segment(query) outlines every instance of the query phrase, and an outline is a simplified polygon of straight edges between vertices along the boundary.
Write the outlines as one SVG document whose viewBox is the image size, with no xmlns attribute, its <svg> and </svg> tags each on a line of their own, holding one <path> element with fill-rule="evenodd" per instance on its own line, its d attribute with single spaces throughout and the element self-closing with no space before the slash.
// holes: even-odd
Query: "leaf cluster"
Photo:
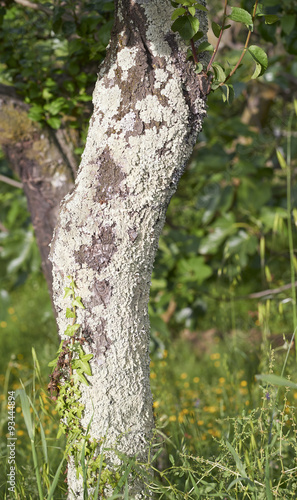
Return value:
<svg viewBox="0 0 297 500">
<path fill-rule="evenodd" d="M 81 129 L 85 127 L 90 110 L 89 103 L 96 76 L 98 66 L 104 57 L 113 21 L 113 3 L 105 0 L 82 0 L 75 4 L 70 0 L 62 1 L 46 2 L 45 6 L 50 10 L 51 16 L 41 10 L 35 10 L 14 4 L 6 9 L 1 7 L 0 26 L 0 42 L 3 49 L 0 55 L 0 80 L 4 83 L 12 84 L 31 106 L 30 117 L 55 129 L 60 128 L 62 122 L 68 126 Z"/>
<path fill-rule="evenodd" d="M 227 15 L 227 3 L 226 1 L 223 18 L 221 24 L 214 22 L 211 23 L 213 32 L 218 41 L 215 47 L 207 42 L 203 42 L 197 47 L 193 44 L 202 37 L 203 33 L 199 31 L 200 24 L 197 16 L 197 12 L 202 11 L 208 12 L 205 6 L 195 1 L 189 0 L 177 3 L 172 1 L 174 9 L 172 16 L 173 23 L 172 30 L 177 33 L 187 42 L 191 42 L 191 50 L 196 66 L 197 73 L 204 71 L 213 73 L 212 90 L 220 89 L 222 94 L 223 101 L 232 102 L 234 97 L 234 90 L 232 85 L 227 82 L 237 69 L 246 53 L 251 56 L 255 64 L 254 74 L 250 77 L 253 79 L 263 75 L 267 68 L 268 64 L 268 59 L 264 50 L 260 47 L 256 45 L 249 45 L 249 41 L 251 33 L 254 29 L 254 22 L 257 17 L 262 17 L 266 23 L 270 25 L 278 21 L 278 17 L 266 13 L 262 4 L 259 3 L 256 10 L 257 1 L 252 15 L 245 9 L 238 7 L 231 7 L 231 13 Z M 230 68 L 224 68 L 221 63 L 214 62 L 214 59 L 218 52 L 222 36 L 224 32 L 231 27 L 231 24 L 226 25 L 226 20 L 240 23 L 249 30 L 241 55 L 234 66 Z M 212 57 L 207 67 L 203 68 L 203 65 L 199 61 L 198 57 L 200 53 L 206 50 L 212 52 Z"/>
</svg>

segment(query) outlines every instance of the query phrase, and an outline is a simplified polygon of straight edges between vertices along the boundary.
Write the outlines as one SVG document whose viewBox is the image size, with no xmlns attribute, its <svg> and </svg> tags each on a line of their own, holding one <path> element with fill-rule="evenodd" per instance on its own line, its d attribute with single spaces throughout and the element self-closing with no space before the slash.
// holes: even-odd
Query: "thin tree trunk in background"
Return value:
<svg viewBox="0 0 297 500">
<path fill-rule="evenodd" d="M 72 142 L 76 137 L 69 137 L 61 130 L 54 132 L 47 128 L 42 128 L 37 122 L 33 122 L 28 116 L 29 107 L 17 96 L 12 87 L 0 85 L 0 144 L 7 158 L 12 169 L 22 181 L 24 191 L 28 201 L 28 206 L 31 216 L 41 256 L 43 272 L 46 278 L 50 293 L 52 293 L 52 266 L 48 256 L 50 248 L 49 247 L 57 221 L 60 202 L 73 187 L 76 163 L 76 159 L 72 152 L 73 146 Z"/>
<path fill-rule="evenodd" d="M 74 279 L 85 309 L 79 309 L 77 323 L 81 324 L 83 336 L 91 342 L 83 347 L 92 352 L 90 386 L 82 386 L 82 402 L 85 407 L 82 424 L 86 429 L 92 418 L 91 435 L 99 441 L 106 436 L 106 446 L 116 445 L 118 450 L 130 456 L 138 454 L 139 460 L 147 461 L 147 450 L 154 426 L 149 376 L 149 329 L 148 306 L 151 275 L 159 238 L 164 224 L 167 206 L 191 154 L 206 113 L 205 96 L 202 92 L 192 63 L 186 61 L 187 46 L 171 30 L 172 4 L 167 0 L 117 0 L 115 24 L 107 56 L 101 68 L 93 96 L 94 111 L 90 123 L 87 141 L 73 192 L 66 197 L 62 205 L 51 248 L 54 298 L 61 338 L 69 322 L 64 315 L 70 301 L 63 298 L 68 275 Z M 69 499 L 83 499 L 81 480 L 77 480 L 75 466 L 70 462 L 68 469 Z M 148 497 L 140 483 L 130 484 L 130 494 L 136 498 Z M 206 34 L 207 24 L 204 13 L 201 20 L 201 28 Z M 109 454 L 110 465 L 117 460 L 115 455 Z"/>
</svg>

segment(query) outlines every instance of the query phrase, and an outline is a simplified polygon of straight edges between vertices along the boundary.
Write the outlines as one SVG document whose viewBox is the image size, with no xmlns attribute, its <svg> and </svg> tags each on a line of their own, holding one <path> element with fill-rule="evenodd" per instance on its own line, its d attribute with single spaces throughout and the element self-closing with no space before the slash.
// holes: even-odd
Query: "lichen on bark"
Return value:
<svg viewBox="0 0 297 500">
<path fill-rule="evenodd" d="M 150 283 L 154 260 L 168 204 L 191 153 L 206 113 L 205 96 L 201 94 L 192 63 L 187 61 L 187 48 L 179 37 L 171 32 L 171 3 L 167 0 L 117 0 L 115 24 L 106 59 L 100 70 L 93 96 L 94 111 L 90 123 L 87 141 L 73 192 L 63 200 L 51 249 L 54 283 L 54 298 L 61 335 L 67 325 L 63 295 L 66 276 L 71 275 L 75 281 L 85 309 L 78 312 L 78 321 L 88 338 L 85 348 L 94 353 L 89 387 L 82 387 L 82 399 L 85 409 L 82 423 L 86 428 L 91 420 L 91 435 L 99 441 L 104 437 L 109 447 L 116 446 L 121 452 L 145 462 L 154 424 L 149 379 L 149 329 L 148 306 Z M 83 499 L 82 486 L 70 462 L 68 470 L 69 498 Z M 137 498 L 148 497 L 139 481 L 130 484 L 130 493 Z M 109 453 L 110 466 L 118 461 L 116 455 Z M 207 26 L 202 12 L 202 25 Z"/>
</svg>

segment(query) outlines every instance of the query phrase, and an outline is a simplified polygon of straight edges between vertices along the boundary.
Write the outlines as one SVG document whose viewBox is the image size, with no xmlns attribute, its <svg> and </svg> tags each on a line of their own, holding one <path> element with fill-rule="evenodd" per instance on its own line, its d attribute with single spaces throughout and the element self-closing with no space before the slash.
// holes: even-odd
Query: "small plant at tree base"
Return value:
<svg viewBox="0 0 297 500">
<path fill-rule="evenodd" d="M 232 102 L 234 95 L 233 87 L 230 83 L 226 83 L 236 71 L 239 67 L 247 51 L 250 54 L 256 64 L 254 72 L 251 78 L 253 79 L 264 74 L 268 65 L 268 59 L 266 54 L 263 49 L 255 45 L 249 45 L 250 38 L 254 25 L 254 21 L 257 16 L 264 16 L 266 24 L 271 24 L 278 21 L 278 17 L 264 14 L 262 5 L 256 0 L 251 15 L 247 10 L 236 7 L 231 7 L 231 13 L 227 16 L 227 10 L 228 0 L 225 0 L 223 18 L 221 26 L 212 21 L 212 29 L 214 34 L 218 40 L 215 48 L 207 42 L 202 42 L 197 49 L 194 43 L 203 37 L 203 32 L 199 31 L 200 25 L 198 18 L 196 16 L 196 11 L 201 11 L 208 12 L 205 6 L 195 0 L 184 0 L 180 2 L 170 2 L 175 9 L 172 15 L 172 30 L 179 33 L 182 38 L 191 45 L 189 56 L 193 58 L 198 76 L 204 81 L 204 89 L 208 93 L 212 90 L 221 89 L 223 101 Z M 248 28 L 248 32 L 244 46 L 240 56 L 236 64 L 230 71 L 226 69 L 220 64 L 214 61 L 218 51 L 224 31 L 230 28 L 231 24 L 225 25 L 227 19 L 241 23 Z M 211 51 L 212 55 L 207 67 L 203 67 L 203 64 L 199 60 L 199 52 Z"/>
<path fill-rule="evenodd" d="M 66 317 L 73 321 L 67 327 L 63 335 L 70 337 L 61 341 L 56 358 L 48 365 L 53 368 L 48 387 L 52 398 L 56 403 L 56 408 L 61 419 L 57 438 L 66 433 L 69 455 L 73 457 L 77 471 L 83 478 L 86 488 L 96 488 L 95 495 L 102 494 L 107 486 L 115 487 L 120 477 L 118 473 L 107 469 L 103 454 L 99 452 L 103 445 L 104 439 L 99 442 L 91 437 L 89 432 L 91 421 L 85 430 L 80 422 L 84 409 L 84 405 L 80 403 L 81 397 L 80 384 L 89 385 L 86 377 L 92 374 L 89 362 L 94 354 L 87 354 L 82 347 L 87 340 L 80 335 L 80 325 L 76 321 L 76 308 L 84 308 L 81 298 L 76 295 L 76 285 L 69 275 L 70 285 L 65 290 L 64 299 L 71 298 L 71 307 L 66 309 Z"/>
</svg>

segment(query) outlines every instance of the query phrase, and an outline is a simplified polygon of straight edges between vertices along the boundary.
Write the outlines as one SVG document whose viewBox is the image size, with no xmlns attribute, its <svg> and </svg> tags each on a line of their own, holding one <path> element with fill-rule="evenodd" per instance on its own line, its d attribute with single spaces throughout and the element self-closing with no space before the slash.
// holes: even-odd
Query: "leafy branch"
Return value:
<svg viewBox="0 0 297 500">
<path fill-rule="evenodd" d="M 205 6 L 199 3 L 195 0 L 183 0 L 180 2 L 171 2 L 175 9 L 172 15 L 172 30 L 179 33 L 182 39 L 191 46 L 191 55 L 194 61 L 197 73 L 212 82 L 209 90 L 221 89 L 223 100 L 228 102 L 232 101 L 234 93 L 233 86 L 226 83 L 234 74 L 241 64 L 246 52 L 250 54 L 256 64 L 254 72 L 251 78 L 256 78 L 263 75 L 268 65 L 268 59 L 266 54 L 263 49 L 255 45 L 249 46 L 251 36 L 254 26 L 254 21 L 257 16 L 264 16 L 266 24 L 271 24 L 278 21 L 278 16 L 264 15 L 262 5 L 258 5 L 258 0 L 255 0 L 252 15 L 244 9 L 236 7 L 231 7 L 231 13 L 227 15 L 228 0 L 224 0 L 224 9 L 222 22 L 221 26 L 212 21 L 213 34 L 218 38 L 215 48 L 207 42 L 202 42 L 197 49 L 194 43 L 203 37 L 203 33 L 199 31 L 200 25 L 199 19 L 196 16 L 198 11 L 208 12 Z M 231 24 L 226 25 L 227 19 L 240 23 L 248 28 L 248 32 L 243 49 L 233 69 L 228 74 L 221 64 L 214 62 L 216 56 L 218 52 L 224 31 L 230 28 Z M 206 68 L 199 60 L 198 54 L 204 51 L 211 51 L 212 55 Z M 225 87 L 225 91 L 221 88 Z"/>
</svg>

